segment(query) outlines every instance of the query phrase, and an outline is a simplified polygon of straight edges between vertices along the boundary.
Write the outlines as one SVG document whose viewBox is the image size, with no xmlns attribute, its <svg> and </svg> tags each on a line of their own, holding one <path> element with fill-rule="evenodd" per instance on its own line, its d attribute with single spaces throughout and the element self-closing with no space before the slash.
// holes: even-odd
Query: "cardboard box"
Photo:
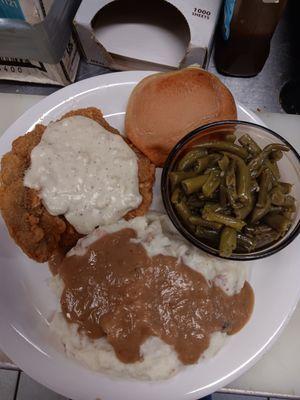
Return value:
<svg viewBox="0 0 300 400">
<path fill-rule="evenodd" d="M 0 0 L 0 18 L 13 19 L 22 20 L 32 25 L 41 22 L 49 11 L 51 7 L 54 0 Z"/>
<path fill-rule="evenodd" d="M 0 0 L 0 56 L 12 59 L 17 58 L 34 60 L 49 64 L 58 64 L 63 57 L 72 32 L 72 22 L 81 0 Z"/>
<path fill-rule="evenodd" d="M 74 19 L 74 25 L 84 54 L 88 62 L 119 70 L 136 69 L 168 70 L 197 63 L 204 67 L 208 64 L 213 39 L 213 36 L 219 13 L 223 0 L 163 0 L 159 1 L 119 0 L 83 0 Z"/>
<path fill-rule="evenodd" d="M 80 57 L 76 43 L 72 35 L 63 56 L 63 57 L 59 63 L 55 64 L 49 64 L 33 60 L 8 57 L 0 57 L 0 79 L 46 84 L 63 85 L 67 85 L 70 83 L 74 82 L 78 68 Z"/>
</svg>

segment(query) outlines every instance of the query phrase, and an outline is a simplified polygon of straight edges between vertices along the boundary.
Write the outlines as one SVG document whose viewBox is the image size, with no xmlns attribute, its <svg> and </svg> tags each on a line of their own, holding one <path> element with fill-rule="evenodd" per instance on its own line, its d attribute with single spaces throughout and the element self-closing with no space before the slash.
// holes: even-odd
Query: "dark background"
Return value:
<svg viewBox="0 0 300 400">
<path fill-rule="evenodd" d="M 208 70 L 218 75 L 223 82 L 228 86 L 237 100 L 253 110 L 273 112 L 285 112 L 280 103 L 280 92 L 283 86 L 288 83 L 287 89 L 282 97 L 291 104 L 285 107 L 290 113 L 300 113 L 300 0 L 289 0 L 287 6 L 274 34 L 271 44 L 270 54 L 262 71 L 256 77 L 250 78 L 246 78 L 226 77 L 218 74 L 215 67 L 213 53 L 209 63 Z M 51 86 L 28 84 L 20 84 L 4 81 L 0 81 L 0 92 L 37 94 L 46 95 L 58 90 L 59 86 Z M 82 59 L 77 76 L 77 80 L 79 80 L 104 73 L 111 72 L 108 69 L 93 65 L 88 64 Z"/>
</svg>

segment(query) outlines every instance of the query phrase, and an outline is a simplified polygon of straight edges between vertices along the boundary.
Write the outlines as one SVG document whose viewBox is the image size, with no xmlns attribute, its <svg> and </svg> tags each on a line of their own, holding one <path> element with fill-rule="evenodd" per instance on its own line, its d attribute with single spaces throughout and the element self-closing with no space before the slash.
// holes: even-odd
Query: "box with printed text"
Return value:
<svg viewBox="0 0 300 400">
<path fill-rule="evenodd" d="M 205 67 L 209 59 L 215 27 L 223 0 L 156 0 L 147 2 L 135 0 L 83 0 L 74 19 L 74 24 L 81 48 L 88 62 L 118 70 L 137 69 L 167 70 L 185 66 L 195 63 Z"/>
</svg>

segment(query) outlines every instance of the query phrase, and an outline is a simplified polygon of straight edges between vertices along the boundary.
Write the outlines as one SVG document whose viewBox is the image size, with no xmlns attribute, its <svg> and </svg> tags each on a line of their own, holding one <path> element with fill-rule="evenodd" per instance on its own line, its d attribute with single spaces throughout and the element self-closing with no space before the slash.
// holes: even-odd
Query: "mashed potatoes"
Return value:
<svg viewBox="0 0 300 400">
<path fill-rule="evenodd" d="M 82 255 L 87 247 L 102 236 L 104 232 L 111 233 L 127 227 L 134 229 L 137 233 L 137 241 L 143 245 L 150 257 L 159 254 L 168 255 L 179 258 L 188 266 L 203 274 L 208 282 L 213 282 L 228 294 L 231 295 L 239 292 L 243 286 L 247 275 L 245 266 L 237 263 L 221 260 L 208 256 L 189 244 L 177 234 L 166 216 L 155 213 L 151 213 L 144 217 L 139 217 L 127 222 L 122 220 L 115 224 L 96 230 L 91 234 L 80 240 L 75 248 L 71 250 L 69 254 Z M 57 311 L 51 324 L 51 328 L 64 346 L 67 355 L 76 359 L 92 370 L 101 371 L 117 376 L 128 377 L 139 379 L 154 380 L 167 379 L 184 367 L 178 359 L 175 351 L 157 337 L 151 337 L 141 346 L 142 361 L 131 364 L 125 364 L 118 360 L 111 345 L 103 338 L 93 340 L 81 333 L 78 333 L 76 324 L 70 324 L 66 322 L 60 310 Z M 216 353 L 225 341 L 226 334 L 217 332 L 211 335 L 210 345 L 201 358 L 210 357 Z M 59 298 L 64 284 L 57 275 L 52 283 Z"/>
</svg>

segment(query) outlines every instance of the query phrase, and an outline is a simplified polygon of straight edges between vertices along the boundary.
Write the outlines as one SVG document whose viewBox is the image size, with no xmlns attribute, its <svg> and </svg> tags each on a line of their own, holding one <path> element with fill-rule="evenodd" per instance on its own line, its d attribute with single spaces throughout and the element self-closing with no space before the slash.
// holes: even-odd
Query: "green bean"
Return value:
<svg viewBox="0 0 300 400">
<path fill-rule="evenodd" d="M 197 175 L 196 172 L 192 171 L 173 171 L 169 173 L 169 176 L 171 184 L 172 190 L 174 190 L 181 182 L 182 181 L 188 178 L 194 177 Z"/>
<path fill-rule="evenodd" d="M 271 180 L 272 187 L 278 186 L 278 182 L 279 178 L 274 175 L 274 171 L 272 171 L 272 164 L 270 169 L 268 166 L 268 165 L 272 163 L 267 159 L 264 165 L 265 168 L 262 169 L 268 168 L 271 172 L 270 178 Z"/>
<path fill-rule="evenodd" d="M 277 182 L 280 178 L 280 173 L 276 162 L 272 162 L 268 159 L 266 159 L 264 163 L 270 170 L 271 171 L 273 175 Z"/>
<path fill-rule="evenodd" d="M 271 204 L 270 198 L 268 196 L 267 201 L 265 207 L 255 207 L 252 212 L 251 217 L 251 223 L 255 223 L 257 222 L 265 216 L 269 211 Z"/>
<path fill-rule="evenodd" d="M 291 192 L 293 185 L 289 183 L 283 182 L 278 182 L 278 184 L 283 194 L 289 194 Z"/>
<path fill-rule="evenodd" d="M 253 139 L 247 134 L 244 135 L 238 139 L 238 141 L 242 146 L 246 148 L 248 152 L 252 155 L 258 155 L 261 151 L 261 149 Z"/>
<path fill-rule="evenodd" d="M 209 201 L 218 202 L 219 200 L 217 191 L 215 192 L 214 192 L 212 196 L 208 199 L 204 194 L 200 192 L 196 193 L 196 194 L 199 199 L 200 200 L 206 202 L 209 200 Z"/>
<path fill-rule="evenodd" d="M 279 206 L 283 206 L 285 204 L 286 198 L 285 200 L 285 196 L 282 192 L 279 186 L 277 186 L 273 188 L 270 193 L 271 201 L 272 204 Z"/>
<path fill-rule="evenodd" d="M 265 208 L 267 204 L 267 201 L 271 187 L 271 173 L 269 169 L 265 169 L 262 173 L 260 177 L 260 188 L 258 194 L 258 199 L 256 205 L 256 207 L 261 208 Z"/>
<path fill-rule="evenodd" d="M 242 158 L 246 158 L 247 156 L 247 151 L 243 148 L 229 142 L 221 141 L 214 141 L 210 142 L 204 142 L 197 145 L 197 148 L 212 149 L 212 150 L 221 151 L 225 151 L 239 156 Z"/>
<path fill-rule="evenodd" d="M 226 134 L 224 137 L 225 141 L 234 143 L 235 142 L 237 138 L 236 135 L 232 134 Z"/>
<path fill-rule="evenodd" d="M 205 156 L 207 154 L 207 150 L 203 149 L 193 148 L 193 149 L 186 153 L 183 158 L 179 161 L 177 169 L 179 170 L 177 171 L 184 171 L 189 169 L 193 167 L 194 163 L 201 157 Z"/>
<path fill-rule="evenodd" d="M 259 178 L 262 173 L 266 168 L 266 166 L 264 163 L 259 169 L 257 172 L 255 177 L 256 179 Z M 252 180 L 253 178 L 250 174 L 251 178 Z"/>
<path fill-rule="evenodd" d="M 235 229 L 228 227 L 224 227 L 221 233 L 220 239 L 219 252 L 221 256 L 226 257 L 230 257 L 233 251 L 236 249 L 237 245 L 237 233 Z"/>
<path fill-rule="evenodd" d="M 263 149 L 263 152 L 269 155 L 272 152 L 277 151 L 281 151 L 288 152 L 290 150 L 289 147 L 283 144 L 277 143 L 273 143 L 268 145 Z"/>
<path fill-rule="evenodd" d="M 226 153 L 229 157 L 235 161 L 237 168 L 237 194 L 240 201 L 244 204 L 248 204 L 250 200 L 250 175 L 249 170 L 243 159 L 238 156 L 232 154 Z"/>
<path fill-rule="evenodd" d="M 235 208 L 236 202 L 238 197 L 236 189 L 236 184 L 235 165 L 235 161 L 231 160 L 228 168 L 225 175 L 225 182 L 227 189 L 227 193 L 229 201 L 233 208 L 234 206 Z"/>
<path fill-rule="evenodd" d="M 192 215 L 190 210 L 185 202 L 182 201 L 178 203 L 175 203 L 175 207 L 179 215 L 184 221 L 184 222 L 189 223 L 189 219 L 191 215 Z"/>
<path fill-rule="evenodd" d="M 287 218 L 280 214 L 267 214 L 269 215 L 265 216 L 264 221 L 266 223 L 272 228 L 276 231 L 280 233 L 280 234 L 284 234 L 289 229 L 291 225 L 291 221 Z"/>
<path fill-rule="evenodd" d="M 202 212 L 208 212 L 212 211 L 218 213 L 220 213 L 226 215 L 231 215 L 231 212 L 230 207 L 225 206 L 224 208 L 220 203 L 206 203 L 203 208 Z"/>
<path fill-rule="evenodd" d="M 233 217 L 218 213 L 211 211 L 206 211 L 204 210 L 202 214 L 203 218 L 209 221 L 217 222 L 230 227 L 237 230 L 241 230 L 246 224 L 245 222 L 240 220 Z"/>
<path fill-rule="evenodd" d="M 251 179 L 250 184 L 250 191 L 251 193 L 256 192 L 260 191 L 259 190 L 259 186 L 256 180 L 257 179 Z"/>
<path fill-rule="evenodd" d="M 255 239 L 242 234 L 243 233 L 238 232 L 237 235 L 237 249 L 242 251 L 243 250 L 248 252 L 252 252 L 255 249 L 256 241 Z"/>
<path fill-rule="evenodd" d="M 218 172 L 220 175 L 220 170 L 218 166 L 215 165 L 215 166 L 208 167 L 203 173 L 204 175 L 208 175 L 212 172 Z"/>
<path fill-rule="evenodd" d="M 227 208 L 226 207 L 222 207 L 220 203 L 208 202 L 204 205 L 203 210 L 205 212 L 209 212 L 211 211 L 219 213 L 219 212 L 224 213 L 226 213 Z"/>
<path fill-rule="evenodd" d="M 261 225 L 256 225 L 252 226 L 250 225 L 246 226 L 244 230 L 247 235 L 255 236 L 258 235 L 262 235 L 271 231 L 273 229 L 269 227 L 270 226 L 263 224 L 259 224 Z"/>
<path fill-rule="evenodd" d="M 286 195 L 285 198 L 284 207 L 291 211 L 295 212 L 296 210 L 295 199 L 294 197 L 290 195 Z"/>
<path fill-rule="evenodd" d="M 226 186 L 224 189 L 225 195 L 226 193 L 226 197 L 229 201 L 229 204 L 233 209 L 234 210 L 238 208 L 242 208 L 244 205 L 238 201 L 237 196 L 237 194 L 235 197 L 235 192 L 228 187 Z"/>
<path fill-rule="evenodd" d="M 279 150 L 272 152 L 270 155 L 270 160 L 273 161 L 277 162 L 278 161 L 283 157 L 283 152 L 280 150 Z"/>
<path fill-rule="evenodd" d="M 183 197 L 183 194 L 180 188 L 176 188 L 173 192 L 171 196 L 171 201 L 173 204 L 177 204 L 180 203 Z"/>
<path fill-rule="evenodd" d="M 290 220 L 291 222 L 293 221 L 294 211 L 286 210 L 282 212 L 282 215 L 286 218 Z"/>
<path fill-rule="evenodd" d="M 271 204 L 269 211 L 269 213 L 281 213 L 281 214 L 285 211 L 284 207 L 280 206 L 273 205 Z"/>
<path fill-rule="evenodd" d="M 248 166 L 250 173 L 251 177 L 257 177 L 260 169 L 262 167 L 266 160 L 269 156 L 271 152 L 279 150 L 284 151 L 289 151 L 288 147 L 284 145 L 276 143 L 268 145 L 258 154 L 258 155 L 249 162 Z"/>
<path fill-rule="evenodd" d="M 176 211 L 183 223 L 190 231 L 194 233 L 195 231 L 195 226 L 189 222 L 189 218 L 192 214 L 186 203 L 184 201 L 180 201 L 182 202 L 175 204 Z"/>
<path fill-rule="evenodd" d="M 214 230 L 210 230 L 205 228 L 201 226 L 197 226 L 196 228 L 195 235 L 199 238 L 204 240 L 205 241 L 210 242 L 213 244 L 217 245 L 219 241 L 219 234 L 218 232 Z"/>
<path fill-rule="evenodd" d="M 222 171 L 226 171 L 229 165 L 230 160 L 229 159 L 226 155 L 222 155 L 224 156 L 218 161 L 218 164 L 219 166 Z"/>
<path fill-rule="evenodd" d="M 253 209 L 254 205 L 254 197 L 253 193 L 250 193 L 250 196 L 248 204 L 244 205 L 240 208 L 237 208 L 237 206 L 234 210 L 235 215 L 238 219 L 243 220 L 250 214 Z"/>
<path fill-rule="evenodd" d="M 220 158 L 221 160 L 222 156 L 220 154 L 214 153 L 215 154 L 211 154 L 204 157 L 199 158 L 196 160 L 194 168 L 195 172 L 200 173 L 206 170 L 206 169 L 215 165 Z"/>
<path fill-rule="evenodd" d="M 237 209 L 243 208 L 247 205 L 245 205 L 239 202 L 236 202 L 234 206 L 233 207 L 233 211 L 235 211 Z"/>
<path fill-rule="evenodd" d="M 188 197 L 187 202 L 188 206 L 190 206 L 192 208 L 203 208 L 204 204 L 205 204 L 204 200 L 200 200 L 196 194 L 193 194 Z"/>
<path fill-rule="evenodd" d="M 190 216 L 188 221 L 194 225 L 199 225 L 203 227 L 208 228 L 212 230 L 218 231 L 222 226 L 222 224 L 210 221 L 208 221 L 199 216 Z"/>
<path fill-rule="evenodd" d="M 220 203 L 222 207 L 226 207 L 228 203 L 227 198 L 227 191 L 225 186 L 223 182 L 221 182 L 219 190 L 219 193 Z"/>
<path fill-rule="evenodd" d="M 205 197 L 211 197 L 216 190 L 219 186 L 221 182 L 220 175 L 221 174 L 217 171 L 210 171 L 212 172 L 208 175 L 208 179 L 205 182 L 202 187 L 202 191 Z"/>
<path fill-rule="evenodd" d="M 181 184 L 184 190 L 187 195 L 194 193 L 200 190 L 208 179 L 209 177 L 206 175 L 199 175 L 194 177 L 186 179 L 181 182 Z"/>
<path fill-rule="evenodd" d="M 262 248 L 278 240 L 281 234 L 273 230 L 270 230 L 270 231 L 263 234 L 260 234 L 256 236 L 256 241 L 255 250 L 261 249 Z"/>
</svg>

